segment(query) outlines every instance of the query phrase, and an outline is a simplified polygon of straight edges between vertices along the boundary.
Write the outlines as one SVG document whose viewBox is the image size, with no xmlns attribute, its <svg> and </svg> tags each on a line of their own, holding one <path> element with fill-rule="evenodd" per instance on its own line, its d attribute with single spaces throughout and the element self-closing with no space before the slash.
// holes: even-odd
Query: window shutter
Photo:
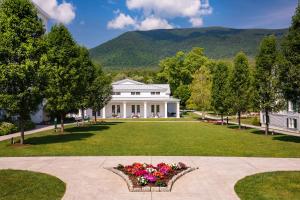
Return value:
<svg viewBox="0 0 300 200">
<path fill-rule="evenodd" d="M 297 129 L 297 119 L 294 119 L 294 128 Z"/>
<path fill-rule="evenodd" d="M 286 125 L 287 123 L 287 128 L 289 128 L 289 119 L 287 117 L 286 122 L 287 122 Z"/>
</svg>

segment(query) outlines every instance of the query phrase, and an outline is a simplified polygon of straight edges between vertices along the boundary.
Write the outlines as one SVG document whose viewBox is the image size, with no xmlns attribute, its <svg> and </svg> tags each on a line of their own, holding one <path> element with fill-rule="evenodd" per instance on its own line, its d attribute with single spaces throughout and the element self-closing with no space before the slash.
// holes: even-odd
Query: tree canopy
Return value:
<svg viewBox="0 0 300 200">
<path fill-rule="evenodd" d="M 21 130 L 21 144 L 24 144 L 24 120 L 30 119 L 30 114 L 37 110 L 38 106 L 42 102 L 42 97 L 40 89 L 42 84 L 41 76 L 42 72 L 40 66 L 40 59 L 45 51 L 45 46 L 43 38 L 45 30 L 42 22 L 38 17 L 36 9 L 29 0 L 2 0 L 0 3 L 0 107 L 5 109 L 10 115 L 18 116 Z"/>
</svg>

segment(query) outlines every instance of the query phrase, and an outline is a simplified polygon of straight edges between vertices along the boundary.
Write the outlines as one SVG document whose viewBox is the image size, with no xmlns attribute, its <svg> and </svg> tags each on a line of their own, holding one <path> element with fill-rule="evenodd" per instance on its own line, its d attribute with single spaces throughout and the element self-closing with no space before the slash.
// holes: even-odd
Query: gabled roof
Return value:
<svg viewBox="0 0 300 200">
<path fill-rule="evenodd" d="M 145 85 L 145 84 L 140 82 L 129 79 L 125 79 L 112 83 L 112 85 Z"/>
<path fill-rule="evenodd" d="M 170 93 L 170 89 L 169 84 L 146 84 L 136 81 L 129 79 L 126 79 L 122 80 L 112 83 L 113 89 L 115 91 L 139 91 L 143 90 L 150 91 L 158 91 L 163 92 Z"/>
</svg>

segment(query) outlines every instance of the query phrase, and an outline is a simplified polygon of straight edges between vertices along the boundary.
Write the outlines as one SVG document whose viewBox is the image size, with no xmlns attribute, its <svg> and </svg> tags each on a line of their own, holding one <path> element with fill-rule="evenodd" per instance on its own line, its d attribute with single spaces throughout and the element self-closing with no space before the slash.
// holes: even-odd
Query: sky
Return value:
<svg viewBox="0 0 300 200">
<path fill-rule="evenodd" d="M 64 23 L 69 29 L 78 43 L 87 47 L 91 48 L 103 43 L 114 38 L 127 31 L 161 29 L 203 27 L 218 26 L 236 28 L 269 28 L 273 29 L 280 28 L 286 28 L 290 26 L 292 16 L 298 4 L 298 0 L 32 0 L 48 13 L 51 18 L 50 22 L 50 26 L 56 23 Z"/>
</svg>

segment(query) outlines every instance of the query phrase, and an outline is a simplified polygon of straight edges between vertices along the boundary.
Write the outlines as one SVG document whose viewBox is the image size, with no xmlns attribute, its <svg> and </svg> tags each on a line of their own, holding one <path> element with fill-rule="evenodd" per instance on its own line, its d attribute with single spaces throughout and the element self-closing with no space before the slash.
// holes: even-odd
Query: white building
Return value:
<svg viewBox="0 0 300 200">
<path fill-rule="evenodd" d="M 113 89 L 112 100 L 100 111 L 95 113 L 90 109 L 85 110 L 84 117 L 94 118 L 96 113 L 97 118 L 160 118 L 164 118 L 173 117 L 180 118 L 180 100 L 174 98 L 170 96 L 171 93 L 169 84 L 146 84 L 128 79 L 126 79 L 119 81 L 112 84 Z M 82 116 L 80 112 L 78 116 Z"/>
<path fill-rule="evenodd" d="M 299 113 L 296 105 L 291 102 L 288 102 L 288 105 L 286 110 L 283 110 L 279 112 L 273 112 L 269 114 L 269 127 L 273 129 L 281 130 L 286 131 L 290 131 L 299 132 L 300 130 L 300 113 Z M 267 120 L 264 112 L 261 112 L 260 115 L 260 119 L 262 127 L 264 127 L 266 126 L 266 122 Z"/>
</svg>

